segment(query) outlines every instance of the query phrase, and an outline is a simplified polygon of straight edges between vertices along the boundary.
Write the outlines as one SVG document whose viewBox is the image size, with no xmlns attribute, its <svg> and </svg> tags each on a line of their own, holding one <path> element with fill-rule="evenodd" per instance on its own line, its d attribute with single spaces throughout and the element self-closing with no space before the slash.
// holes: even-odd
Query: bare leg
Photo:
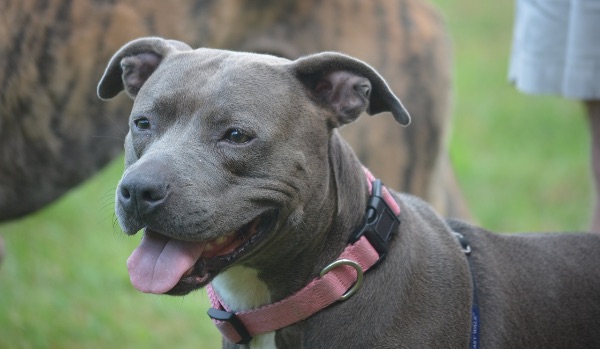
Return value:
<svg viewBox="0 0 600 349">
<path fill-rule="evenodd" d="M 600 233 L 600 100 L 594 100 L 590 101 L 586 101 L 585 104 L 587 110 L 591 139 L 591 161 L 592 171 L 595 189 L 595 202 L 591 225 L 591 230 L 596 233 Z"/>
</svg>

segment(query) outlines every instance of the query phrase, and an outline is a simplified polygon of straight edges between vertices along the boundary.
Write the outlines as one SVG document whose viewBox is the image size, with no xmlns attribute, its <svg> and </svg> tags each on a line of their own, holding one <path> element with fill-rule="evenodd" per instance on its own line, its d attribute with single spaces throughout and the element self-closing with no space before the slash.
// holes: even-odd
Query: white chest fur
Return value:
<svg viewBox="0 0 600 349">
<path fill-rule="evenodd" d="M 265 305 L 271 303 L 271 296 L 266 284 L 259 279 L 255 269 L 242 266 L 236 266 L 217 276 L 211 283 L 215 291 L 223 302 L 234 311 L 240 311 L 247 310 Z M 276 349 L 275 338 L 275 332 L 270 332 L 265 334 L 254 337 L 250 344 L 250 349 Z"/>
</svg>

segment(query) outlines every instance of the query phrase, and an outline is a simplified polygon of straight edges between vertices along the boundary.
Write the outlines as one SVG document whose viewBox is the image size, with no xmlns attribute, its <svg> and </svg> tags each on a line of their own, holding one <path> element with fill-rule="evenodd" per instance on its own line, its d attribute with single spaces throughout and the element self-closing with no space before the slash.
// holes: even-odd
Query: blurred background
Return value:
<svg viewBox="0 0 600 349">
<path fill-rule="evenodd" d="M 205 314 L 209 302 L 203 291 L 181 298 L 159 297 L 139 293 L 130 285 L 125 264 L 126 259 L 139 242 L 139 236 L 127 237 L 120 231 L 113 211 L 115 187 L 123 169 L 123 158 L 119 157 L 97 175 L 46 208 L 24 218 L 0 225 L 6 246 L 6 257 L 0 268 L 0 348 L 215 348 L 220 347 L 220 338 Z M 475 223 L 502 233 L 537 231 L 587 230 L 590 221 L 592 198 L 589 163 L 589 138 L 581 104 L 555 97 L 526 96 L 516 91 L 506 80 L 511 37 L 514 5 L 512 1 L 486 2 L 472 0 L 434 1 L 446 20 L 453 46 L 453 119 L 450 140 L 450 156 Z"/>
</svg>

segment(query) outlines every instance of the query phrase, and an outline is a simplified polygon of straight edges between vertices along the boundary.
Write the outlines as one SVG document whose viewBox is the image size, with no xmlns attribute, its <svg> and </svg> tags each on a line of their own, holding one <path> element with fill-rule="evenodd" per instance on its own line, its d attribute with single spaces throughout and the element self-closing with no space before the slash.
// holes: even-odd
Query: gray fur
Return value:
<svg viewBox="0 0 600 349">
<path fill-rule="evenodd" d="M 126 169 L 117 191 L 116 211 L 123 230 L 130 235 L 145 227 L 180 240 L 207 240 L 222 236 L 257 216 L 277 208 L 277 220 L 268 238 L 235 263 L 253 268 L 269 289 L 272 301 L 281 300 L 305 285 L 341 253 L 350 235 L 361 223 L 369 194 L 360 163 L 335 129 L 357 118 L 363 110 L 374 114 L 390 110 L 401 124 L 408 124 L 409 116 L 383 80 L 372 68 L 350 57 L 334 53 L 317 54 L 292 61 L 271 56 L 207 49 L 187 50 L 186 46 L 157 38 L 143 38 L 127 45 L 112 59 L 98 87 L 100 98 L 110 98 L 125 89 L 134 100 L 126 146 Z M 401 224 L 392 241 L 389 254 L 382 264 L 366 274 L 363 288 L 349 300 L 334 305 L 304 321 L 277 331 L 276 340 L 278 348 L 466 348 L 469 342 L 472 296 L 472 280 L 467 260 L 451 231 L 460 231 L 470 240 L 480 303 L 482 348 L 572 348 L 600 346 L 600 238 L 592 235 L 497 236 L 464 223 L 444 220 L 420 199 L 404 194 L 393 194 L 401 207 Z M 250 144 L 234 145 L 222 142 L 222 135 L 232 127 L 242 128 L 255 138 Z M 152 188 L 153 200 L 129 209 L 121 191 L 126 186 L 139 201 L 144 197 L 133 193 Z M 135 131 L 134 119 L 148 117 L 153 127 L 148 131 Z M 154 66 L 151 74 L 137 74 L 148 80 L 127 79 L 138 67 Z M 224 342 L 224 347 L 237 347 Z"/>
</svg>

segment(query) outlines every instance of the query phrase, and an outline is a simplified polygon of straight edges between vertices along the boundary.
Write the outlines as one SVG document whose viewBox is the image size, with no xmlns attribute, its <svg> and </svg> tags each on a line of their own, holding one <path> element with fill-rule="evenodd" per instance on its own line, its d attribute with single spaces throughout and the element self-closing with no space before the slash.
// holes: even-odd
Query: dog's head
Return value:
<svg viewBox="0 0 600 349">
<path fill-rule="evenodd" d="M 291 61 L 273 56 L 208 49 L 193 50 L 183 43 L 156 38 L 143 38 L 128 43 L 113 56 L 98 86 L 98 95 L 104 99 L 112 98 L 123 90 L 134 100 L 125 147 L 126 169 L 117 189 L 116 212 L 121 227 L 128 235 L 146 229 L 141 243 L 128 261 L 132 283 L 143 292 L 182 294 L 203 286 L 221 271 L 236 263 L 246 263 L 263 250 L 270 249 L 282 254 L 301 253 L 303 241 L 320 231 L 328 221 L 310 222 L 305 216 L 334 215 L 335 195 L 331 195 L 331 173 L 328 145 L 334 129 L 356 119 L 364 111 L 373 114 L 390 110 L 399 123 L 407 125 L 410 121 L 408 114 L 380 76 L 365 63 L 338 53 L 322 53 Z"/>
</svg>

